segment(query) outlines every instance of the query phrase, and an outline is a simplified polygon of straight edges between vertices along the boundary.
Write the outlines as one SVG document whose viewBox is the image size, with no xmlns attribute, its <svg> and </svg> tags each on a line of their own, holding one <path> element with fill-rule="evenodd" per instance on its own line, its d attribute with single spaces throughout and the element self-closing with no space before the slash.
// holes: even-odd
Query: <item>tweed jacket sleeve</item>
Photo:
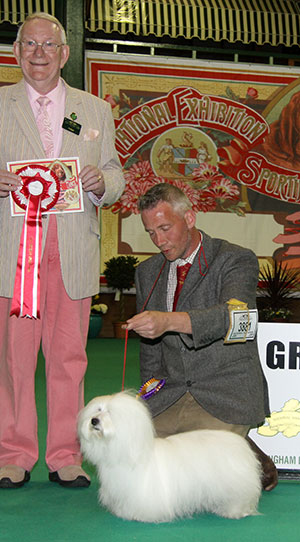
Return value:
<svg viewBox="0 0 300 542">
<path fill-rule="evenodd" d="M 181 291 L 176 310 L 186 312 L 190 315 L 192 326 L 192 334 L 167 333 L 154 341 L 141 340 L 141 377 L 143 381 L 153 376 L 166 379 L 166 386 L 149 400 L 149 405 L 154 415 L 162 412 L 188 391 L 208 412 L 228 423 L 255 425 L 261 423 L 269 412 L 267 385 L 260 364 L 256 340 L 243 343 L 223 344 L 229 325 L 229 315 L 227 303 L 233 297 L 248 304 L 248 308 L 255 308 L 256 290 L 258 275 L 258 264 L 256 256 L 251 251 L 219 239 L 213 239 L 203 233 L 203 250 L 196 257 Z M 154 281 L 160 267 L 162 256 L 158 255 L 141 264 L 137 270 L 137 292 L 138 306 L 141 306 Z M 147 305 L 148 310 L 166 310 L 166 289 L 168 270 L 166 266 Z"/>
</svg>

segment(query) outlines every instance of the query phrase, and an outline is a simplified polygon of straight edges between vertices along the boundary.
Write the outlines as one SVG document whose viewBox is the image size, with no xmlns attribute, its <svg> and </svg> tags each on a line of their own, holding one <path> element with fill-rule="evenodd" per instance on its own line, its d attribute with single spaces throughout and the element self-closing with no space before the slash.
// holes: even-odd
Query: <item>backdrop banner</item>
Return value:
<svg viewBox="0 0 300 542">
<path fill-rule="evenodd" d="M 22 78 L 22 73 L 13 54 L 13 50 L 11 46 L 0 45 L 0 86 L 16 83 Z"/>
<path fill-rule="evenodd" d="M 155 183 L 168 182 L 177 185 L 186 192 L 198 214 L 197 225 L 212 236 L 224 238 L 254 250 L 261 260 L 274 256 L 294 267 L 300 267 L 300 227 L 298 206 L 300 199 L 300 89 L 299 68 L 211 62 L 200 60 L 176 59 L 105 53 L 86 52 L 86 86 L 88 90 L 110 102 L 114 113 L 116 128 L 116 145 L 126 177 L 126 189 L 119 201 L 102 214 L 102 262 L 113 250 L 115 254 L 133 253 L 143 259 L 156 250 L 142 228 L 136 206 L 137 198 Z"/>
</svg>

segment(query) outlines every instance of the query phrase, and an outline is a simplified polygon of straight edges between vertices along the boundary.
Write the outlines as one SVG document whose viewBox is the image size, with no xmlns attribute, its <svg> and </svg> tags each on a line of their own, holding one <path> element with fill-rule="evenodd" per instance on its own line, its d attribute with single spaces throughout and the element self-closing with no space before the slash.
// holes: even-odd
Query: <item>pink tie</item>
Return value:
<svg viewBox="0 0 300 542">
<path fill-rule="evenodd" d="M 180 292 L 184 283 L 186 277 L 191 266 L 190 262 L 185 264 L 185 265 L 181 266 L 177 266 L 177 284 L 174 296 L 173 307 L 173 311 L 175 311 Z"/>
<path fill-rule="evenodd" d="M 53 134 L 51 127 L 50 118 L 46 107 L 50 104 L 51 100 L 45 96 L 41 96 L 36 100 L 40 107 L 38 113 L 36 120 L 40 135 L 42 141 L 46 156 L 49 158 L 53 157 L 54 153 Z"/>
</svg>

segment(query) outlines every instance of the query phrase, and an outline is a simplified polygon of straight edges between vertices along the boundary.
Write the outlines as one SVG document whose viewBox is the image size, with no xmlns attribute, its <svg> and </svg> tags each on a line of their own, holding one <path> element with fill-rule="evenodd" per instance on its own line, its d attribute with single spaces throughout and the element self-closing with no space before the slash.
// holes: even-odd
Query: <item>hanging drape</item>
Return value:
<svg viewBox="0 0 300 542">
<path fill-rule="evenodd" d="M 55 0 L 1 0 L 0 5 L 0 23 L 6 22 L 10 22 L 12 24 L 19 24 L 23 22 L 28 13 L 31 13 L 37 11 L 41 11 L 46 12 L 52 15 L 56 14 L 55 13 Z"/>
<path fill-rule="evenodd" d="M 90 0 L 90 11 L 86 25 L 89 30 L 93 32 L 100 30 L 106 33 L 119 32 L 122 36 L 130 32 L 142 37 L 150 34 L 159 37 L 166 35 L 175 38 L 181 36 L 187 39 L 198 37 L 202 40 L 211 39 L 217 42 L 224 40 L 232 43 L 238 40 L 244 43 L 254 42 L 260 45 L 268 43 L 274 46 L 281 44 L 289 46 L 299 43 L 300 27 L 300 10 L 296 1 L 290 0 Z"/>
</svg>

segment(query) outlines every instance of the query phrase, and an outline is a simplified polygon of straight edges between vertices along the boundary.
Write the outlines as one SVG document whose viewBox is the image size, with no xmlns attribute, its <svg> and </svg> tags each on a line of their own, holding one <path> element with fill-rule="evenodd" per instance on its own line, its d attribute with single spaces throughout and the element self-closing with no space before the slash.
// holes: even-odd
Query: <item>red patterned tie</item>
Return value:
<svg viewBox="0 0 300 542">
<path fill-rule="evenodd" d="M 175 311 L 177 304 L 179 296 L 181 290 L 191 265 L 190 263 L 186 263 L 185 265 L 181 266 L 177 266 L 177 284 L 174 296 L 173 307 L 173 311 Z"/>
<path fill-rule="evenodd" d="M 46 156 L 49 158 L 53 157 L 54 153 L 53 134 L 51 127 L 50 118 L 46 107 L 50 104 L 51 100 L 45 96 L 41 96 L 36 100 L 40 107 L 38 113 L 36 120 L 40 135 L 42 141 Z"/>
</svg>

